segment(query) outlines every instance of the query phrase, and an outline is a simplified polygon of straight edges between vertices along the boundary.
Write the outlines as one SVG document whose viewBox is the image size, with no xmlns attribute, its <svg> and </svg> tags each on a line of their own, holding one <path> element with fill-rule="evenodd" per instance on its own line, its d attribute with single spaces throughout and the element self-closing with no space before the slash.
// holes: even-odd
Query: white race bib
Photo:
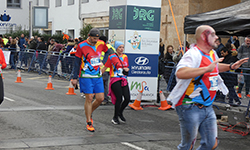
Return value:
<svg viewBox="0 0 250 150">
<path fill-rule="evenodd" d="M 92 56 L 92 58 L 90 60 L 91 65 L 93 66 L 97 66 L 101 65 L 100 57 L 97 55 L 96 56 Z"/>
<path fill-rule="evenodd" d="M 119 76 L 123 76 L 123 72 L 122 74 L 123 70 L 123 68 L 119 68 L 117 72 L 118 77 Z"/>
<path fill-rule="evenodd" d="M 210 80 L 211 85 L 209 90 L 212 91 L 217 91 L 218 89 L 218 76 L 211 76 L 213 77 L 209 77 L 209 82 Z"/>
</svg>

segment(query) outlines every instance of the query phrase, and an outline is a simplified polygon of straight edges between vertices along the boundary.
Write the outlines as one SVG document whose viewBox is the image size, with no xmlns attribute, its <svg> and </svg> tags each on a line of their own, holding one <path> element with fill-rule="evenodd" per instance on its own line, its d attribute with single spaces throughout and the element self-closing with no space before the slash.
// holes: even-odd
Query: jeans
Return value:
<svg viewBox="0 0 250 150">
<path fill-rule="evenodd" d="M 244 77 L 245 89 L 246 95 L 249 94 L 250 84 L 250 75 L 244 75 Z M 239 84 L 238 94 L 239 93 L 241 93 L 242 89 L 244 85 L 244 84 Z M 250 74 L 250 70 L 243 70 L 243 74 L 244 73 Z"/>
<path fill-rule="evenodd" d="M 11 70 L 12 69 L 16 69 L 15 62 L 15 54 L 11 54 L 10 57 Z"/>
<path fill-rule="evenodd" d="M 200 107 L 193 104 L 189 104 L 191 105 L 181 105 L 176 107 L 176 110 L 179 117 L 180 127 L 182 141 L 181 139 L 181 144 L 177 145 L 179 150 L 184 150 L 193 149 L 197 136 L 198 132 L 200 133 L 201 137 L 200 145 L 197 150 L 211 150 L 217 142 L 217 129 L 216 116 L 212 107 L 212 104 L 211 106 L 199 108 Z"/>
</svg>

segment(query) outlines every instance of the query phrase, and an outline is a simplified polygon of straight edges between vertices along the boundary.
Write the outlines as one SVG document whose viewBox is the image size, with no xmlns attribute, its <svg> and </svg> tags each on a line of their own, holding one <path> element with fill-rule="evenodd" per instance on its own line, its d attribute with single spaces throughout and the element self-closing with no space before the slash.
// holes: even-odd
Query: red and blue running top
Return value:
<svg viewBox="0 0 250 150">
<path fill-rule="evenodd" d="M 85 77 L 92 78 L 101 77 L 100 67 L 99 67 L 101 63 L 100 59 L 102 51 L 107 52 L 108 48 L 105 43 L 101 40 L 98 40 L 94 47 L 86 40 L 80 43 L 79 43 L 76 51 L 75 56 L 81 58 L 81 63 L 80 68 L 79 77 Z"/>
<path fill-rule="evenodd" d="M 201 104 L 205 106 L 211 106 L 216 96 L 216 92 L 218 89 L 218 77 L 219 73 L 218 69 L 218 65 L 217 65 L 212 72 L 208 72 L 200 76 L 193 78 L 190 83 L 188 87 L 179 101 L 176 105 L 177 106 L 181 105 L 185 105 L 193 103 L 197 103 Z M 209 54 L 203 52 L 197 47 L 202 56 L 201 62 L 199 67 L 205 67 L 209 66 L 212 62 L 216 60 L 216 57 L 214 51 L 211 50 Z"/>
<path fill-rule="evenodd" d="M 111 54 L 108 59 L 106 63 L 105 62 L 105 67 L 111 68 L 110 69 L 110 77 L 121 77 L 126 78 L 126 75 L 123 75 L 122 70 L 123 72 L 123 68 L 125 68 L 129 67 L 128 58 L 126 54 L 122 54 L 118 59 L 118 55 L 115 53 L 113 54 Z M 122 61 L 122 65 L 121 63 Z"/>
</svg>

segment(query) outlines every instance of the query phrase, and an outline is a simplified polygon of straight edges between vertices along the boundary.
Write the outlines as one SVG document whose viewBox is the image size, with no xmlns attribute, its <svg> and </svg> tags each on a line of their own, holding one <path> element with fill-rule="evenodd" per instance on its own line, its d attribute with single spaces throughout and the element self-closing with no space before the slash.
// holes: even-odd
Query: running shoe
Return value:
<svg viewBox="0 0 250 150">
<path fill-rule="evenodd" d="M 111 121 L 112 123 L 116 125 L 121 123 L 119 122 L 118 118 L 113 118 Z"/>
<path fill-rule="evenodd" d="M 250 94 L 247 94 L 246 97 L 249 98 L 250 98 Z"/>
<path fill-rule="evenodd" d="M 93 120 L 91 116 L 91 123 L 93 126 Z M 86 121 L 87 123 L 88 125 L 88 121 Z"/>
<path fill-rule="evenodd" d="M 242 97 L 241 93 L 237 93 L 239 98 L 243 98 Z"/>
<path fill-rule="evenodd" d="M 121 114 L 120 113 L 119 118 L 122 123 L 126 123 L 126 121 L 125 117 Z"/>
<path fill-rule="evenodd" d="M 92 122 L 88 122 L 88 125 L 87 123 L 86 129 L 91 132 L 95 132 L 95 130 L 92 124 L 90 123 Z"/>
</svg>

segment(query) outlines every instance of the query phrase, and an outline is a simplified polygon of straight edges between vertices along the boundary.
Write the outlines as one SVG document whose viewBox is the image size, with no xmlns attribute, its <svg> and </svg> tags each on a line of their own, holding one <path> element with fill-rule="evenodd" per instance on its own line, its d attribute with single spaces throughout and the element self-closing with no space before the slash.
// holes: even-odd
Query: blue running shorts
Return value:
<svg viewBox="0 0 250 150">
<path fill-rule="evenodd" d="M 82 92 L 86 94 L 102 93 L 104 93 L 104 88 L 103 81 L 102 77 L 98 78 L 79 78 L 80 92 Z"/>
</svg>

